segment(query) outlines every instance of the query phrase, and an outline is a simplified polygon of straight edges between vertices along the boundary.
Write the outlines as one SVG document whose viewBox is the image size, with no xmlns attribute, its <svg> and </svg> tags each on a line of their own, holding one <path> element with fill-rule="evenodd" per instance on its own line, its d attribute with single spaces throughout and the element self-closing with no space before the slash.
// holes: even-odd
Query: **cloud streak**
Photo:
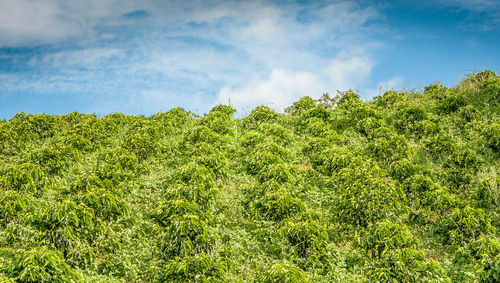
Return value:
<svg viewBox="0 0 500 283">
<path fill-rule="evenodd" d="M 281 109 L 303 95 L 320 96 L 322 92 L 351 88 L 365 89 L 376 61 L 371 54 L 375 46 L 382 44 L 375 37 L 384 29 L 383 18 L 378 9 L 351 1 L 320 1 L 307 5 L 298 2 L 242 1 L 131 1 L 106 0 L 78 2 L 74 1 L 46 0 L 35 2 L 27 0 L 2 0 L 0 12 L 0 46 L 31 46 L 36 49 L 20 66 L 21 70 L 15 73 L 0 73 L 0 87 L 6 95 L 22 92 L 44 95 L 88 96 L 91 102 L 85 111 L 103 113 L 123 110 L 130 112 L 152 113 L 180 105 L 193 105 L 203 112 L 216 103 L 226 103 L 229 98 L 241 110 L 260 104 L 272 104 Z"/>
</svg>

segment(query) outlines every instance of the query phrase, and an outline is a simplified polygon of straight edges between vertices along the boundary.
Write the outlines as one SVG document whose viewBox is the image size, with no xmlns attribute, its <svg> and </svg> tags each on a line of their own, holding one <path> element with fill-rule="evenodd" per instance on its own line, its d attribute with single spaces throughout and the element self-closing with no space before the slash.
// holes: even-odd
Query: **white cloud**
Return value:
<svg viewBox="0 0 500 283">
<path fill-rule="evenodd" d="M 52 47 L 27 61 L 32 73 L 12 74 L 7 82 L 0 82 L 0 88 L 9 92 L 32 90 L 46 94 L 88 93 L 94 105 L 89 111 L 98 113 L 123 110 L 132 113 L 134 108 L 146 111 L 163 110 L 169 106 L 183 105 L 204 111 L 216 102 L 225 103 L 231 98 L 232 103 L 240 107 L 251 107 L 261 104 L 271 104 L 280 110 L 305 95 L 316 97 L 327 91 L 333 93 L 338 89 L 361 88 L 369 81 L 375 61 L 370 54 L 377 42 L 373 38 L 380 26 L 372 21 L 382 18 L 377 9 L 359 5 L 352 1 L 318 2 L 304 5 L 298 2 L 281 3 L 266 1 L 217 1 L 101 0 L 79 1 L 57 0 L 0 0 L 0 46 L 19 46 L 46 43 Z M 151 17 L 137 22 L 120 16 L 136 9 L 146 10 Z"/>
<path fill-rule="evenodd" d="M 78 66 L 90 68 L 102 67 L 103 62 L 109 59 L 124 57 L 124 51 L 116 48 L 90 48 L 90 49 L 63 51 L 48 54 L 41 57 L 33 57 L 28 64 L 32 66 L 39 64 L 43 64 L 50 67 L 59 68 L 69 66 L 73 67 Z"/>
<path fill-rule="evenodd" d="M 49 44 L 68 39 L 77 39 L 88 38 L 96 36 L 95 28 L 101 24 L 104 19 L 108 21 L 120 16 L 124 13 L 146 5 L 140 1 L 98 0 L 77 1 L 65 0 L 0 0 L 0 46 L 21 46 L 37 44 Z"/>
<path fill-rule="evenodd" d="M 257 80 L 250 83 L 242 87 L 232 87 L 226 86 L 219 93 L 217 99 L 217 103 L 227 103 L 230 99 L 237 109 L 249 109 L 261 104 L 268 105 L 280 111 L 290 105 L 301 97 L 306 96 L 317 98 L 324 92 L 334 93 L 338 90 L 342 91 L 351 88 L 355 89 L 364 85 L 370 76 L 373 65 L 372 59 L 366 55 L 349 55 L 345 52 L 341 52 L 337 57 L 328 62 L 327 66 L 315 73 L 302 71 L 296 72 L 280 69 L 276 69 L 272 70 L 268 78 Z M 396 83 L 395 79 L 389 83 Z"/>
<path fill-rule="evenodd" d="M 339 90 L 346 90 L 350 88 L 355 88 L 365 82 L 369 77 L 374 64 L 372 59 L 366 55 L 353 56 L 344 51 L 340 53 L 338 57 L 330 61 L 328 65 L 324 70 L 325 73 L 331 82 L 330 84 L 334 86 Z"/>
<path fill-rule="evenodd" d="M 221 90 L 217 98 L 217 103 L 228 103 L 229 99 L 238 109 L 249 109 L 262 104 L 270 106 L 277 110 L 282 111 L 285 107 L 290 105 L 299 98 L 307 95 L 316 96 L 322 92 L 320 80 L 315 74 L 308 72 L 292 72 L 276 69 L 271 72 L 268 78 L 261 80 L 255 81 L 246 86 L 237 88 L 225 87 Z"/>
</svg>

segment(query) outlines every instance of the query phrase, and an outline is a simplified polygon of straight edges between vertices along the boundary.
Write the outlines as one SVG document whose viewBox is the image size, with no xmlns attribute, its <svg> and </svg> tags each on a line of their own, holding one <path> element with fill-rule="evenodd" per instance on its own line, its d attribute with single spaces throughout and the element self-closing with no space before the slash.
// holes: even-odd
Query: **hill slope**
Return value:
<svg viewBox="0 0 500 283">
<path fill-rule="evenodd" d="M 421 93 L 390 91 L 368 102 L 362 102 L 357 93 L 349 91 L 332 98 L 325 96 L 317 101 L 305 96 L 288 108 L 284 116 L 262 106 L 256 108 L 246 117 L 235 120 L 233 107 L 218 105 L 202 118 L 180 108 L 148 117 L 113 114 L 104 117 L 75 113 L 60 116 L 18 114 L 8 121 L 0 121 L 0 282 L 98 282 L 205 281 L 254 282 L 437 281 L 471 281 L 498 282 L 500 278 L 500 103 L 500 78 L 490 71 L 470 75 L 452 89 L 435 83 Z"/>
</svg>

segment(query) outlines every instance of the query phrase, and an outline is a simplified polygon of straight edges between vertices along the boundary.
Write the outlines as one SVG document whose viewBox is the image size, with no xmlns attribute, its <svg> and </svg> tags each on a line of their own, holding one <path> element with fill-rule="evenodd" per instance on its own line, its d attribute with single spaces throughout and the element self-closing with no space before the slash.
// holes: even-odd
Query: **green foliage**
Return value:
<svg viewBox="0 0 500 283">
<path fill-rule="evenodd" d="M 385 220 L 368 227 L 367 235 L 359 239 L 357 245 L 373 258 L 373 263 L 368 268 L 367 274 L 373 281 L 396 282 L 406 282 L 425 281 L 442 277 L 444 276 L 442 268 L 432 259 L 427 259 L 424 252 L 419 249 L 420 242 L 411 232 L 406 225 Z"/>
<path fill-rule="evenodd" d="M 7 275 L 8 277 L 16 279 L 19 282 L 79 282 L 81 279 L 80 275 L 73 269 L 65 263 L 60 252 L 49 249 L 45 246 L 24 250 L 17 250 L 10 265 L 0 267 L 0 271 Z"/>
<path fill-rule="evenodd" d="M 230 106 L 222 105 L 217 105 L 205 116 L 200 120 L 201 124 L 206 126 L 215 132 L 222 135 L 228 134 L 229 132 L 233 131 L 235 123 L 232 117 L 236 110 Z"/>
<path fill-rule="evenodd" d="M 196 255 L 182 258 L 177 257 L 170 261 L 163 268 L 161 272 L 156 276 L 155 281 L 160 282 L 224 282 L 225 276 L 225 267 L 223 259 L 215 259 L 205 254 L 201 253 Z"/>
<path fill-rule="evenodd" d="M 31 161 L 34 163 L 39 165 L 46 170 L 47 173 L 51 175 L 59 173 L 63 169 L 67 166 L 66 156 L 58 149 L 44 146 L 34 151 L 31 155 Z"/>
<path fill-rule="evenodd" d="M 18 219 L 22 216 L 27 212 L 31 210 L 31 204 L 33 200 L 29 195 L 19 194 L 17 191 L 2 191 L 0 194 L 0 225 L 4 226 L 8 223 L 22 222 L 22 219 Z"/>
<path fill-rule="evenodd" d="M 305 213 L 305 205 L 302 200 L 293 193 L 284 188 L 280 188 L 276 190 L 270 190 L 265 193 L 262 197 L 254 201 L 253 205 L 260 213 L 266 217 L 275 221 L 280 221 L 286 218 L 298 215 Z"/>
<path fill-rule="evenodd" d="M 380 170 L 369 169 L 371 165 L 367 164 L 355 169 L 345 168 L 339 171 L 337 178 L 331 181 L 335 186 L 329 197 L 329 201 L 327 205 L 331 207 L 334 221 L 349 224 L 366 227 L 369 223 L 374 223 L 381 219 L 394 217 L 403 210 L 404 193 L 389 179 L 380 175 Z"/>
<path fill-rule="evenodd" d="M 438 83 L 425 87 L 424 92 L 390 90 L 371 101 L 363 101 L 356 91 L 340 92 L 333 98 L 326 94 L 319 99 L 304 96 L 280 114 L 266 106 L 258 106 L 246 117 L 235 117 L 235 108 L 219 104 L 202 116 L 177 108 L 150 116 L 115 113 L 102 117 L 74 112 L 64 115 L 29 114 L 19 113 L 9 120 L 0 120 L 0 282 L 400 282 L 499 282 L 500 165 L 500 77 L 488 70 L 468 75 L 456 86 L 448 87 Z"/>
<path fill-rule="evenodd" d="M 486 145 L 492 149 L 497 152 L 500 152 L 500 122 L 495 122 L 497 123 L 492 123 L 484 128 L 482 134 L 484 138 L 485 142 Z"/>
<path fill-rule="evenodd" d="M 19 164 L 19 165 L 10 166 L 2 170 L 2 173 L 0 177 L 0 186 L 5 190 L 12 190 L 32 192 L 35 193 L 39 190 L 43 189 L 48 182 L 48 181 L 44 179 L 44 173 L 41 167 L 32 163 L 28 162 L 28 163 Z"/>
<path fill-rule="evenodd" d="M 319 223 L 318 221 L 310 219 L 297 221 L 291 220 L 286 222 L 280 229 L 280 234 L 287 240 L 290 247 L 293 252 L 293 255 L 300 258 L 299 265 L 305 267 L 318 265 L 326 260 L 328 245 L 328 236 L 326 227 Z"/>
<path fill-rule="evenodd" d="M 162 239 L 160 248 L 164 257 L 166 258 L 170 258 L 174 256 L 184 257 L 202 253 L 210 253 L 212 250 L 215 243 L 215 239 L 208 229 L 207 223 L 197 215 L 189 214 L 182 215 L 173 215 Z"/>
<path fill-rule="evenodd" d="M 292 264 L 288 264 L 281 262 L 277 262 L 269 268 L 263 272 L 256 278 L 255 282 L 261 282 L 284 283 L 303 283 L 310 282 L 307 280 L 306 273 L 302 269 Z"/>
<path fill-rule="evenodd" d="M 461 208 L 455 208 L 442 222 L 439 230 L 442 234 L 446 242 L 456 245 L 465 245 L 469 240 L 475 239 L 484 234 L 491 234 L 496 230 L 491 224 L 491 219 L 485 215 L 482 209 L 475 208 L 468 206 Z"/>
<path fill-rule="evenodd" d="M 297 115 L 303 114 L 303 113 L 316 107 L 316 101 L 310 97 L 306 96 L 301 98 L 300 97 L 299 101 L 295 102 L 289 107 L 284 110 L 288 113 L 288 114 L 296 116 Z"/>
</svg>

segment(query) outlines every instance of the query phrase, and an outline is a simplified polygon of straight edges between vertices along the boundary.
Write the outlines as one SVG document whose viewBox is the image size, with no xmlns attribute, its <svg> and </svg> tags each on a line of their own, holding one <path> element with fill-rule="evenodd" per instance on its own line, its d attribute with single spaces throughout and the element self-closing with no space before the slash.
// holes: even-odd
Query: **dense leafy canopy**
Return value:
<svg viewBox="0 0 500 283">
<path fill-rule="evenodd" d="M 56 115 L 18 113 L 12 119 L 0 121 L 0 282 L 343 282 L 362 281 L 403 282 L 500 282 L 500 78 L 489 70 L 468 76 L 452 89 L 437 83 L 427 86 L 422 92 L 391 90 L 365 103 L 356 91 L 341 92 L 333 98 L 326 94 L 319 100 L 303 97 L 280 114 L 265 106 L 258 106 L 245 117 L 236 119 L 232 106 L 218 105 L 202 117 L 179 108 L 148 117 L 113 114 L 103 117 L 77 113 Z"/>
</svg>

